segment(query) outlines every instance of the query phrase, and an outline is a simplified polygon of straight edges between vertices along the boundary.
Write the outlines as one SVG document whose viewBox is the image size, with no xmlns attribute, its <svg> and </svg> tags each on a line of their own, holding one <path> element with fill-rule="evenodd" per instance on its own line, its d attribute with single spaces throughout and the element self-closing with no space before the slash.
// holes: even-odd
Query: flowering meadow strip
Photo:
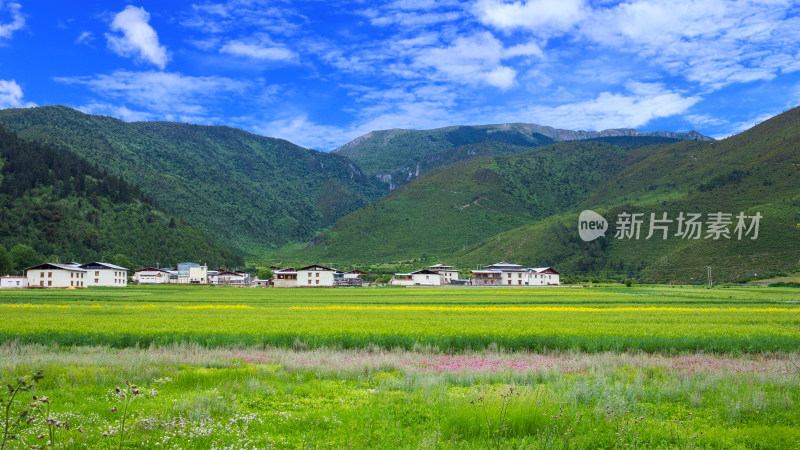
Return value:
<svg viewBox="0 0 800 450">
<path fill-rule="evenodd" d="M 386 348 L 436 347 L 447 352 L 466 352 L 493 346 L 506 350 L 545 351 L 557 348 L 593 352 L 639 350 L 656 353 L 692 351 L 746 353 L 800 350 L 800 308 L 796 302 L 800 294 L 796 289 L 721 288 L 717 289 L 646 287 L 621 288 L 505 289 L 383 289 L 379 288 L 314 290 L 242 289 L 134 286 L 115 290 L 52 291 L 42 290 L 0 292 L 0 340 L 63 345 L 159 346 L 190 341 L 204 346 L 263 345 L 297 349 L 330 347 L 359 349 L 374 345 Z"/>
<path fill-rule="evenodd" d="M 443 354 L 433 350 L 408 351 L 315 349 L 304 351 L 260 346 L 211 348 L 190 344 L 146 348 L 64 347 L 8 343 L 0 345 L 0 379 L 11 379 L 39 366 L 46 376 L 31 394 L 48 400 L 50 422 L 36 421 L 20 433 L 19 449 L 44 444 L 48 423 L 68 423 L 70 427 L 51 429 L 51 441 L 68 448 L 117 448 L 122 441 L 126 448 L 382 448 L 550 448 L 568 445 L 577 448 L 796 448 L 800 440 L 800 386 L 792 362 L 800 361 L 800 353 L 729 356 L 697 353 L 673 356 L 628 352 L 557 352 L 539 353 L 490 351 Z"/>
<path fill-rule="evenodd" d="M 574 306 L 463 306 L 427 305 L 387 305 L 383 306 L 369 305 L 327 305 L 325 306 L 292 306 L 288 309 L 305 310 L 329 310 L 368 311 L 372 310 L 383 311 L 441 311 L 464 312 L 635 312 L 639 311 L 645 312 L 763 312 L 793 313 L 800 316 L 800 308 L 754 307 L 730 307 L 726 308 L 712 307 L 665 307 L 643 306 L 620 306 L 598 307 Z"/>
</svg>

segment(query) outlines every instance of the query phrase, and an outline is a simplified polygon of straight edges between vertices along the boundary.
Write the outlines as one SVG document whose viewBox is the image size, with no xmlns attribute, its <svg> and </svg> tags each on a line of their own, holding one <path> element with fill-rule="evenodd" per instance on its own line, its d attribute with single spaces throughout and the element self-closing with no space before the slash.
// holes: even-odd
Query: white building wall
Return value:
<svg viewBox="0 0 800 450">
<path fill-rule="evenodd" d="M 393 277 L 390 281 L 389 285 L 398 286 L 413 286 L 415 283 L 413 279 L 397 278 Z"/>
<path fill-rule="evenodd" d="M 25 277 L 0 277 L 0 288 L 5 288 L 9 289 L 18 288 L 24 288 L 28 286 L 28 279 Z"/>
<path fill-rule="evenodd" d="M 89 287 L 88 278 L 85 271 L 73 271 L 61 269 L 36 269 L 27 271 L 27 277 L 29 286 L 34 287 L 54 288 L 79 287 Z"/>
<path fill-rule="evenodd" d="M 169 282 L 169 274 L 162 272 L 138 272 L 133 275 L 133 279 L 135 283 L 142 284 L 165 284 Z"/>
<path fill-rule="evenodd" d="M 189 268 L 189 278 L 188 283 L 193 284 L 208 284 L 207 266 L 194 266 Z"/>
<path fill-rule="evenodd" d="M 116 269 L 107 268 L 105 269 L 86 269 L 86 277 L 87 281 L 86 286 L 118 287 L 123 287 L 127 286 L 127 272 Z"/>
<path fill-rule="evenodd" d="M 411 274 L 415 285 L 428 286 L 438 286 L 442 284 L 442 276 L 439 274 Z"/>
<path fill-rule="evenodd" d="M 298 270 L 297 285 L 299 287 L 332 287 L 334 284 L 334 271 L 324 270 Z"/>
</svg>

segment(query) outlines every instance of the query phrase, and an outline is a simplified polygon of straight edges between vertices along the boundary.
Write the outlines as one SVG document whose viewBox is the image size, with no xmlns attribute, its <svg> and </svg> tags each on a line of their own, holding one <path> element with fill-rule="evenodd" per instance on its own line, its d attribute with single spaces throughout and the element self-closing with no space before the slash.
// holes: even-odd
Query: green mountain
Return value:
<svg viewBox="0 0 800 450">
<path fill-rule="evenodd" d="M 156 263 L 171 264 L 186 260 L 200 260 L 212 266 L 242 266 L 242 257 L 224 248 L 207 234 L 191 227 L 160 209 L 151 197 L 143 193 L 139 187 L 96 167 L 69 151 L 57 150 L 43 144 L 27 142 L 0 127 L 0 245 L 8 249 L 20 245 L 32 247 L 34 253 L 27 258 L 28 265 L 48 260 L 73 261 L 111 260 L 139 265 Z"/>
<path fill-rule="evenodd" d="M 338 254 L 351 261 L 398 261 L 428 257 L 464 267 L 504 259 L 535 266 L 552 265 L 572 276 L 597 276 L 632 277 L 644 280 L 686 282 L 705 280 L 709 265 L 716 280 L 741 281 L 797 268 L 800 252 L 800 108 L 787 112 L 738 135 L 719 141 L 686 141 L 636 148 L 581 141 L 537 148 L 523 155 L 492 157 L 461 163 L 431 176 L 417 179 L 375 204 L 344 217 L 300 254 L 333 260 Z M 587 243 L 579 239 L 578 213 L 587 208 L 602 214 L 612 226 L 606 236 Z M 615 239 L 616 223 L 620 213 L 642 213 L 643 223 L 639 239 Z M 704 228 L 699 239 L 675 237 L 679 213 L 700 213 Z M 736 239 L 737 214 L 762 215 L 758 239 Z M 730 213 L 729 238 L 708 239 L 708 213 Z M 668 240 L 658 231 L 648 240 L 650 214 L 671 219 Z"/>
<path fill-rule="evenodd" d="M 451 168 L 429 176 L 422 177 L 396 190 L 381 200 L 342 218 L 332 227 L 319 235 L 301 255 L 328 261 L 393 261 L 450 255 L 457 250 L 468 248 L 498 233 L 566 211 L 593 195 L 596 187 L 629 164 L 629 154 L 633 148 L 594 142 L 571 142 L 535 148 L 524 154 L 486 157 L 458 164 Z M 479 146 L 502 145 L 486 143 Z"/>
<path fill-rule="evenodd" d="M 435 172 L 456 162 L 481 157 L 487 154 L 474 152 L 473 145 L 488 143 L 507 145 L 493 145 L 483 148 L 495 155 L 513 154 L 527 151 L 531 148 L 563 141 L 590 140 L 628 146 L 640 146 L 675 142 L 681 140 L 712 140 L 696 132 L 681 133 L 665 132 L 652 132 L 644 133 L 631 129 L 617 129 L 598 132 L 564 130 L 532 124 L 515 123 L 511 124 L 471 126 L 455 126 L 429 130 L 406 130 L 398 129 L 375 131 L 360 137 L 333 151 L 348 157 L 358 164 L 366 175 L 376 177 L 393 189 L 407 183 L 423 174 Z"/>
<path fill-rule="evenodd" d="M 252 255 L 263 249 L 312 238 L 316 232 L 334 223 L 338 218 L 383 196 L 388 190 L 374 179 L 365 177 L 357 166 L 344 156 L 305 149 L 284 140 L 258 136 L 231 127 L 159 122 L 126 123 L 111 117 L 88 115 L 63 106 L 48 106 L 28 109 L 8 109 L 0 111 L 0 123 L 23 138 L 70 150 L 111 173 L 137 184 L 169 212 L 206 231 L 229 247 Z"/>
</svg>

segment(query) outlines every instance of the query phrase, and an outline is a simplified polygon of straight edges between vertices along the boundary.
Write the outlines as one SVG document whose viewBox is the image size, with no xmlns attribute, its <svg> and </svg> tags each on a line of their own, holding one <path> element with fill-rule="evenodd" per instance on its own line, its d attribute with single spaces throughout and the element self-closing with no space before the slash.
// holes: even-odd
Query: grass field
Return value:
<svg viewBox="0 0 800 450">
<path fill-rule="evenodd" d="M 0 292 L 0 381 L 11 381 L 40 369 L 45 376 L 31 392 L 22 392 L 9 410 L 13 416 L 33 403 L 47 410 L 45 415 L 19 428 L 18 438 L 5 444 L 10 448 L 53 445 L 58 448 L 782 448 L 800 448 L 800 288 L 603 287 L 587 288 L 482 289 L 474 288 L 406 289 L 382 288 L 293 290 L 177 287 Z M 134 399 L 127 405 L 114 388 Z M 125 382 L 138 386 L 137 396 Z"/>
<path fill-rule="evenodd" d="M 294 290 L 183 287 L 131 287 L 124 289 L 107 289 L 43 291 L 33 290 L 0 292 L 1 341 L 69 345 L 143 346 L 190 342 L 211 346 L 254 345 L 359 348 L 375 345 L 386 348 L 434 347 L 443 351 L 477 350 L 492 345 L 508 350 L 572 349 L 592 352 L 638 350 L 653 352 L 700 350 L 725 353 L 800 350 L 800 288 L 676 288 L 659 286 L 655 287 L 545 288 L 431 288 L 298 289 Z"/>
</svg>

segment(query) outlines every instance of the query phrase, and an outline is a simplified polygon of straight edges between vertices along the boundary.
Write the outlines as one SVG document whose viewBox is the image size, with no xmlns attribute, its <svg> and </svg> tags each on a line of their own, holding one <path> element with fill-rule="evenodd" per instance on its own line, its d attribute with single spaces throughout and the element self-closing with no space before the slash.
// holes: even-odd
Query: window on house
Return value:
<svg viewBox="0 0 800 450">
<path fill-rule="evenodd" d="M 41 272 L 40 275 L 41 278 L 44 278 L 44 272 Z"/>
<path fill-rule="evenodd" d="M 316 280 L 316 284 L 318 285 L 319 284 L 319 280 Z"/>
<path fill-rule="evenodd" d="M 48 286 L 52 286 L 52 280 L 49 280 L 48 282 Z"/>
<path fill-rule="evenodd" d="M 48 272 L 48 277 L 51 278 L 52 278 L 52 272 Z"/>
<path fill-rule="evenodd" d="M 311 285 L 311 280 L 308 280 L 308 284 Z"/>
<path fill-rule="evenodd" d="M 319 273 L 316 273 L 316 277 L 319 278 Z"/>
</svg>

